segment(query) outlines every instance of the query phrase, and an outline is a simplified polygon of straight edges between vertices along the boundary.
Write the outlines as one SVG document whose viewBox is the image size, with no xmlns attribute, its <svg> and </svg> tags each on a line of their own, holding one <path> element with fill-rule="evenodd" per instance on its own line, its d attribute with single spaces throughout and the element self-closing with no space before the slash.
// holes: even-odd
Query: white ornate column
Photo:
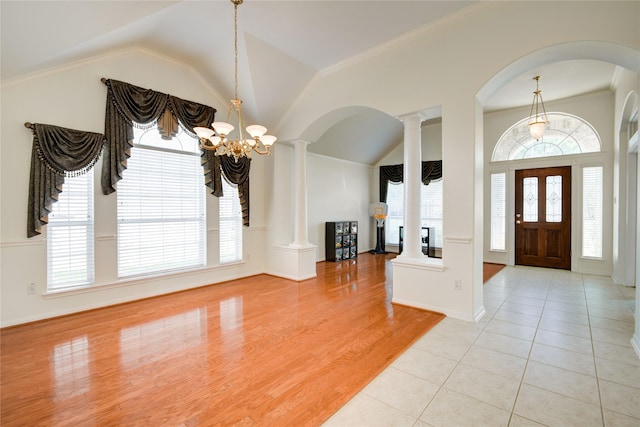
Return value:
<svg viewBox="0 0 640 427">
<path fill-rule="evenodd" d="M 422 160 L 421 149 L 421 124 L 424 119 L 424 115 L 420 113 L 415 113 L 400 117 L 404 125 L 404 166 L 403 170 L 404 198 L 404 225 L 403 248 L 402 257 L 413 258 L 423 258 L 421 246 L 421 212 L 420 212 Z"/>
<path fill-rule="evenodd" d="M 310 142 L 303 140 L 295 140 L 290 142 L 290 146 L 293 147 L 293 155 L 287 163 L 282 165 L 283 170 L 277 172 L 284 174 L 282 178 L 288 183 L 285 187 L 280 188 L 286 195 L 283 200 L 289 197 L 293 197 L 293 218 L 284 220 L 288 222 L 282 226 L 293 227 L 293 242 L 275 244 L 267 256 L 269 265 L 266 272 L 273 275 L 297 281 L 301 281 L 316 277 L 316 258 L 317 246 L 310 243 L 308 239 L 307 194 L 307 146 Z M 288 179 L 292 173 L 293 180 Z"/>
<path fill-rule="evenodd" d="M 295 186 L 294 233 L 294 240 L 291 247 L 305 247 L 309 246 L 308 235 L 307 198 L 307 183 L 306 178 L 307 174 L 306 157 L 308 141 L 300 140 L 296 140 L 291 143 L 294 147 L 294 158 Z"/>
</svg>

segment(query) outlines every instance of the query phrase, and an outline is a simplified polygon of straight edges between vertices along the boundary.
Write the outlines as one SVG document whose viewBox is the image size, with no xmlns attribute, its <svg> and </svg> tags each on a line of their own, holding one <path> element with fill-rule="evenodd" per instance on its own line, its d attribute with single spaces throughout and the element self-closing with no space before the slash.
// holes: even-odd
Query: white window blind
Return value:
<svg viewBox="0 0 640 427">
<path fill-rule="evenodd" d="M 505 173 L 495 173 L 491 175 L 491 250 L 505 250 L 506 244 L 505 230 L 506 222 L 506 200 Z"/>
<path fill-rule="evenodd" d="M 442 248 L 443 212 L 443 180 L 438 181 L 431 181 L 428 186 L 421 185 L 421 227 L 435 227 L 435 238 L 429 242 L 431 246 Z M 404 198 L 404 187 L 403 183 L 393 183 L 389 182 L 387 192 L 388 215 L 385 221 L 385 242 L 388 244 L 399 244 L 399 227 L 403 225 Z"/>
<path fill-rule="evenodd" d="M 388 244 L 399 244 L 399 227 L 403 225 L 403 200 L 404 188 L 403 183 L 395 183 L 389 182 L 387 188 L 387 217 L 385 221 L 385 242 Z"/>
<path fill-rule="evenodd" d="M 170 141 L 161 140 L 156 127 L 143 131 L 134 128 L 134 145 L 122 180 L 118 183 L 117 194 L 118 199 L 117 218 L 118 276 L 122 278 L 202 267 L 206 262 L 206 221 L 204 180 L 197 140 L 181 132 Z"/>
<path fill-rule="evenodd" d="M 421 184 L 421 227 L 433 227 L 435 232 L 435 237 L 430 235 L 430 246 L 435 247 L 442 248 L 443 212 L 443 179 L 436 181 L 432 181 L 427 185 Z"/>
<path fill-rule="evenodd" d="M 223 264 L 242 260 L 242 213 L 237 189 L 235 185 L 231 185 L 223 177 L 222 181 L 223 185 L 223 197 L 219 197 L 219 241 L 220 263 Z"/>
<path fill-rule="evenodd" d="M 94 252 L 93 183 L 93 168 L 90 171 L 82 175 L 74 177 L 66 177 L 58 201 L 52 205 L 52 212 L 48 215 L 47 236 L 47 290 L 57 290 L 90 284 L 94 282 Z"/>
<path fill-rule="evenodd" d="M 602 241 L 603 219 L 603 168 L 599 166 L 597 167 L 587 167 L 583 168 L 583 213 L 582 236 L 582 257 L 602 258 Z"/>
</svg>

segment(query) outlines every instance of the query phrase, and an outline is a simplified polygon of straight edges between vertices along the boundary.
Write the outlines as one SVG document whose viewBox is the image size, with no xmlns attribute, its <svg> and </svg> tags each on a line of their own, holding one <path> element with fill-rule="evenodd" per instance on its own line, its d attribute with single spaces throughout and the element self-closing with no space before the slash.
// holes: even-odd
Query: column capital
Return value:
<svg viewBox="0 0 640 427">
<path fill-rule="evenodd" d="M 427 119 L 427 116 L 422 112 L 416 112 L 407 114 L 399 116 L 398 115 L 398 119 L 404 124 L 415 123 L 417 120 L 418 124 L 420 124 Z"/>
<path fill-rule="evenodd" d="M 443 116 L 442 115 L 442 107 L 435 107 L 408 113 L 396 116 L 402 123 L 412 122 L 418 119 L 421 124 L 423 121 Z"/>
<path fill-rule="evenodd" d="M 295 147 L 305 147 L 311 144 L 313 142 L 301 139 L 290 140 L 290 144 Z"/>
</svg>

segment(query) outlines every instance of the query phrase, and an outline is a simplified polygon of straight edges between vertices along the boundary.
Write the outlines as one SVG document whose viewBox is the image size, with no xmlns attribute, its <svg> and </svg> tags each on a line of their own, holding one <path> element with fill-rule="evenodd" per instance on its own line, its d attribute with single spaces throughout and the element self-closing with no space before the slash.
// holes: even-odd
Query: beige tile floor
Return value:
<svg viewBox="0 0 640 427">
<path fill-rule="evenodd" d="M 425 426 L 640 426 L 640 360 L 631 346 L 630 340 L 634 332 L 635 288 L 614 286 L 609 278 L 557 270 L 521 267 L 506 267 L 484 285 L 484 301 L 487 314 L 477 324 L 446 318 L 420 339 L 324 424 L 324 427 Z"/>
</svg>

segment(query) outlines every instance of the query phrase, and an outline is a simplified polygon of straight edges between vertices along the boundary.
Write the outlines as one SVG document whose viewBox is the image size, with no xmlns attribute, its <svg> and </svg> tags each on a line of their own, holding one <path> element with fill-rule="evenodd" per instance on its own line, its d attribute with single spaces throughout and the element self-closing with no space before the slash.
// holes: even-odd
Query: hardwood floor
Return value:
<svg viewBox="0 0 640 427">
<path fill-rule="evenodd" d="M 1 331 L 1 425 L 8 426 L 148 425 L 152 426 L 273 425 L 318 426 L 343 405 L 411 344 L 444 317 L 440 314 L 392 304 L 390 283 L 385 279 L 385 267 L 396 254 L 374 255 L 364 253 L 354 261 L 317 263 L 317 278 L 298 282 L 262 275 L 59 318 L 8 328 Z"/>
<path fill-rule="evenodd" d="M 506 266 L 503 264 L 499 264 L 493 263 L 483 262 L 483 283 L 485 283 L 492 277 L 504 268 Z"/>
</svg>

